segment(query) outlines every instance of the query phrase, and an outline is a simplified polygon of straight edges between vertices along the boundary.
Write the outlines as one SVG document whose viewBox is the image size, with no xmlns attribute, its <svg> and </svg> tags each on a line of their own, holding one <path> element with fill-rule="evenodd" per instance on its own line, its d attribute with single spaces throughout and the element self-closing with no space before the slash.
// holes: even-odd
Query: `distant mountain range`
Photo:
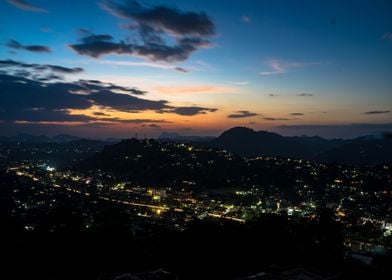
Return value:
<svg viewBox="0 0 392 280">
<path fill-rule="evenodd" d="M 87 158 L 102 150 L 107 145 L 113 144 L 107 142 L 95 140 L 82 139 L 66 142 L 54 142 L 45 137 L 34 137 L 32 138 L 23 136 L 22 138 L 28 142 L 21 141 L 20 137 L 18 141 L 11 141 L 8 137 L 5 142 L 0 140 L 0 165 L 14 162 L 27 161 L 40 164 L 45 163 L 53 167 L 62 168 L 71 166 L 83 159 Z M 31 142 L 34 141 L 39 141 L 41 138 L 42 142 Z M 63 140 L 65 138 L 59 138 Z"/>
<path fill-rule="evenodd" d="M 306 136 L 298 137 L 286 137 L 278 134 L 265 131 L 255 131 L 249 128 L 241 127 L 234 127 L 224 132 L 217 138 L 208 143 L 209 146 L 226 149 L 244 156 L 271 156 L 292 157 L 316 160 L 323 162 L 334 162 L 352 164 L 376 164 L 392 161 L 392 139 L 389 137 L 384 137 L 366 136 L 348 140 L 338 139 L 327 140 L 320 137 L 310 137 Z"/>
<path fill-rule="evenodd" d="M 28 143 L 65 143 L 72 142 L 80 140 L 88 140 L 88 139 L 72 135 L 64 134 L 54 135 L 56 136 L 51 137 L 44 135 L 19 134 L 15 136 L 0 136 L 0 143 L 9 143 L 13 142 Z M 113 138 L 109 138 L 102 141 L 105 142 L 112 143 L 122 141 L 119 139 Z"/>
<path fill-rule="evenodd" d="M 243 156 L 273 156 L 301 158 L 323 162 L 334 162 L 350 164 L 378 164 L 392 161 L 392 139 L 391 135 L 385 135 L 381 137 L 371 136 L 366 136 L 348 140 L 340 139 L 333 139 L 329 140 L 316 136 L 311 137 L 305 136 L 286 137 L 275 133 L 264 131 L 255 131 L 252 129 L 244 127 L 234 127 L 222 133 L 219 137 L 187 136 L 182 136 L 177 133 L 172 133 L 164 132 L 158 137 L 158 141 L 163 142 L 172 142 L 191 143 L 196 146 L 225 149 Z M 67 143 L 83 140 L 80 137 L 64 134 L 57 135 L 53 137 L 42 135 L 37 136 L 26 134 L 21 134 L 16 136 L 10 137 L 0 136 L 0 143 L 14 142 L 31 143 Z M 110 138 L 105 141 L 107 144 L 114 143 L 118 143 L 120 139 Z"/>
</svg>

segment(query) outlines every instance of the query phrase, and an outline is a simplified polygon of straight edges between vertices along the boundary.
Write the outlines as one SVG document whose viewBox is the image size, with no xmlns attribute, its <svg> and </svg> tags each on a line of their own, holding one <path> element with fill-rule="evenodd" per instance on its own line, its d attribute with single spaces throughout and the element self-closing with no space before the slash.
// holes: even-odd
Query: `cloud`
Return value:
<svg viewBox="0 0 392 280">
<path fill-rule="evenodd" d="M 188 107 L 178 107 L 171 109 L 163 111 L 164 112 L 168 112 L 173 113 L 184 116 L 192 116 L 200 114 L 206 114 L 210 112 L 214 112 L 218 110 L 219 109 L 213 108 L 208 108 L 195 106 L 192 106 Z"/>
<path fill-rule="evenodd" d="M 137 1 L 119 1 L 107 0 L 102 2 L 101 7 L 116 16 L 132 20 L 139 26 L 146 26 L 156 30 L 161 30 L 178 35 L 187 36 L 191 35 L 206 36 L 215 34 L 215 26 L 209 17 L 204 12 L 185 12 L 174 8 L 163 6 L 148 7 L 144 6 Z"/>
<path fill-rule="evenodd" d="M 165 109 L 170 107 L 167 101 L 163 100 L 157 101 L 139 98 L 138 97 L 127 94 L 114 93 L 109 90 L 102 89 L 102 90 L 92 92 L 85 97 L 91 101 L 95 104 L 99 106 L 120 111 L 129 112 L 136 112 L 148 110 L 154 110 L 156 111 Z"/>
<path fill-rule="evenodd" d="M 155 88 L 156 91 L 163 94 L 168 94 L 172 95 L 181 94 L 202 94 L 227 93 L 231 93 L 235 91 L 235 89 L 231 87 L 218 85 L 200 84 L 202 85 L 198 85 L 176 86 L 160 86 Z"/>
<path fill-rule="evenodd" d="M 104 40 L 100 39 L 95 41 L 90 37 L 89 42 L 85 42 L 85 38 L 82 38 L 80 44 L 72 44 L 68 46 L 80 55 L 86 55 L 95 58 L 105 55 L 110 54 L 141 56 L 153 61 L 177 62 L 186 60 L 192 53 L 201 48 L 206 48 L 211 46 L 209 41 L 196 37 L 191 37 L 189 38 L 183 38 L 177 39 L 176 45 L 169 45 L 152 42 L 145 42 L 145 44 L 127 43 L 123 41 L 119 42 L 113 42 L 110 40 Z"/>
<path fill-rule="evenodd" d="M 97 80 L 79 80 L 79 81 L 75 83 L 77 84 L 83 87 L 83 88 L 82 92 L 87 90 L 87 92 L 102 90 L 107 90 L 112 91 L 118 93 L 129 93 L 133 95 L 143 95 L 147 93 L 148 92 L 133 87 L 129 87 L 121 86 L 111 83 L 107 83 Z"/>
<path fill-rule="evenodd" d="M 41 27 L 40 30 L 41 32 L 46 33 L 51 33 L 55 31 L 51 28 L 49 27 L 48 27 Z"/>
<path fill-rule="evenodd" d="M 7 122 L 11 121 L 13 122 L 17 121 L 40 122 L 85 122 L 90 121 L 95 119 L 85 115 L 72 115 L 69 110 L 60 110 L 40 108 L 36 108 L 28 109 L 27 108 L 23 110 L 12 110 L 0 111 L 0 119 Z"/>
<path fill-rule="evenodd" d="M 60 82 L 46 83 L 21 77 L 4 74 L 0 74 L 0 110 L 14 114 L 17 112 L 32 111 L 32 113 L 40 114 L 43 108 L 48 111 L 76 109 L 86 109 L 91 107 L 91 102 L 83 96 L 69 93 L 70 91 L 80 88 L 79 86 L 72 84 L 64 83 Z"/>
<path fill-rule="evenodd" d="M 160 129 L 162 127 L 156 124 L 149 124 L 148 127 Z"/>
<path fill-rule="evenodd" d="M 70 68 L 56 65 L 46 64 L 29 64 L 16 61 L 12 60 L 0 60 L 0 69 L 6 69 L 7 71 L 3 73 L 11 74 L 16 77 L 21 77 L 30 78 L 37 81 L 43 82 L 47 82 L 57 80 L 64 80 L 64 77 L 61 75 L 72 74 L 77 74 L 83 72 L 85 69 L 77 67 L 75 68 Z"/>
<path fill-rule="evenodd" d="M 174 70 L 177 70 L 175 71 L 186 73 L 190 71 L 186 69 L 181 67 L 175 67 Z"/>
<path fill-rule="evenodd" d="M 109 122 L 122 123 L 129 123 L 138 124 L 155 123 L 170 123 L 170 122 L 165 120 L 149 119 L 122 119 L 115 117 L 113 118 L 106 118 L 96 119 L 99 121 Z"/>
<path fill-rule="evenodd" d="M 289 115 L 298 116 L 302 116 L 305 114 L 301 113 L 292 113 Z"/>
<path fill-rule="evenodd" d="M 235 81 L 237 82 L 232 82 L 236 85 L 241 86 L 247 85 L 250 83 L 247 81 Z"/>
<path fill-rule="evenodd" d="M 152 62 L 142 62 L 126 61 L 106 60 L 98 60 L 97 63 L 101 64 L 119 66 L 127 66 L 146 67 L 153 68 L 171 70 L 173 70 L 184 73 L 190 72 L 186 69 L 178 66 L 174 66 L 169 64 L 160 63 Z"/>
<path fill-rule="evenodd" d="M 245 23 L 250 23 L 252 20 L 250 16 L 244 15 L 241 17 L 241 20 Z"/>
<path fill-rule="evenodd" d="M 122 26 L 126 28 L 134 35 L 132 40 L 115 41 L 113 37 L 107 34 L 96 35 L 86 31 L 78 44 L 70 44 L 69 47 L 79 54 L 97 58 L 104 55 L 112 54 L 136 56 L 140 56 L 152 61 L 178 62 L 186 60 L 194 52 L 202 48 L 207 48 L 212 46 L 210 42 L 206 38 L 215 34 L 215 25 L 205 13 L 201 12 L 185 12 L 174 8 L 163 6 L 145 6 L 136 1 L 121 1 L 107 0 L 101 2 L 101 7 L 105 10 L 118 17 L 124 18 L 130 21 L 128 24 Z M 184 72 L 182 67 L 178 67 L 174 69 Z"/>
<path fill-rule="evenodd" d="M 386 32 L 388 33 L 384 33 L 382 36 L 382 40 L 383 39 L 387 41 L 392 41 L 392 32 Z"/>
<path fill-rule="evenodd" d="M 0 67 L 6 67 L 19 66 L 23 64 L 12 60 L 0 60 Z"/>
<path fill-rule="evenodd" d="M 78 31 L 85 35 L 85 37 L 81 38 L 80 41 L 87 44 L 91 43 L 100 42 L 110 41 L 114 39 L 113 38 L 111 35 L 107 34 L 101 34 L 97 35 L 90 32 L 86 30 L 82 29 L 81 29 Z"/>
<path fill-rule="evenodd" d="M 272 60 L 269 62 L 269 66 L 273 69 L 272 70 L 268 71 L 259 72 L 260 75 L 266 75 L 281 74 L 286 72 L 286 68 L 277 60 Z"/>
<path fill-rule="evenodd" d="M 365 114 L 370 115 L 379 114 L 385 114 L 390 113 L 390 110 L 376 110 L 374 111 L 370 111 L 362 113 Z"/>
<path fill-rule="evenodd" d="M 276 59 L 273 59 L 268 62 L 268 64 L 271 69 L 271 70 L 259 72 L 260 75 L 273 75 L 287 73 L 289 69 L 294 68 L 301 68 L 314 65 L 320 65 L 329 64 L 329 62 L 284 62 L 280 60 Z"/>
<path fill-rule="evenodd" d="M 59 80 L 63 81 L 64 79 L 64 77 L 60 75 L 52 74 L 47 74 L 46 76 L 36 77 L 37 80 L 40 81 L 44 82 L 47 81 Z M 25 76 L 25 75 L 19 74 L 17 75 L 20 76 Z M 29 74 L 26 75 L 27 76 L 29 76 Z M 17 71 L 16 73 L 18 73 Z"/>
<path fill-rule="evenodd" d="M 35 68 L 37 69 L 41 68 L 43 70 L 52 70 L 50 71 L 66 74 L 76 74 L 80 73 L 84 71 L 84 69 L 79 67 L 74 68 L 70 68 L 56 65 L 45 64 L 43 65 Z"/>
<path fill-rule="evenodd" d="M 297 96 L 304 97 L 311 97 L 315 95 L 308 93 L 299 93 L 301 94 L 297 94 Z"/>
<path fill-rule="evenodd" d="M 51 52 L 51 50 L 49 47 L 41 45 L 23 45 L 18 42 L 19 41 L 14 40 L 10 40 L 7 44 L 8 47 L 15 49 L 20 49 L 32 52 L 43 53 L 47 52 L 45 53 Z"/>
<path fill-rule="evenodd" d="M 93 112 L 93 115 L 96 116 L 109 116 L 109 115 L 103 112 L 102 112 L 96 111 L 98 112 Z"/>
<path fill-rule="evenodd" d="M 97 108 L 102 108 L 117 111 L 132 113 L 136 113 L 144 111 L 154 111 L 158 113 L 170 113 L 190 116 L 215 112 L 216 109 L 196 106 L 186 107 L 175 107 L 165 100 L 151 100 L 137 97 L 147 92 L 135 88 L 119 86 L 115 84 L 102 82 L 98 80 L 80 80 L 72 82 L 64 82 L 55 79 L 60 79 L 49 72 L 48 76 L 37 76 L 36 71 L 42 67 L 47 71 L 59 71 L 67 73 L 71 71 L 64 70 L 62 66 L 31 64 L 26 64 L 10 60 L 0 61 L 0 67 L 7 70 L 0 73 L 0 121 L 11 122 L 19 121 L 34 122 L 93 122 L 91 121 L 126 123 L 144 123 L 149 121 L 142 119 L 126 119 L 114 118 L 95 112 L 92 116 L 72 114 L 72 110 L 83 110 Z M 156 123 L 163 122 L 163 120 L 151 120 Z M 18 75 L 18 71 L 24 72 Z"/>
<path fill-rule="evenodd" d="M 276 97 L 280 95 L 277 94 L 269 94 L 270 97 Z"/>
<path fill-rule="evenodd" d="M 238 111 L 234 114 L 231 114 L 226 117 L 230 118 L 246 118 L 256 116 L 259 114 L 251 112 L 250 111 L 242 110 L 243 111 Z"/>
<path fill-rule="evenodd" d="M 287 121 L 291 119 L 285 118 L 275 118 L 269 117 L 265 117 L 262 119 L 269 121 Z"/>
<path fill-rule="evenodd" d="M 48 10 L 41 8 L 31 4 L 24 0 L 7 0 L 7 2 L 11 4 L 20 9 L 27 11 L 35 12 L 48 13 Z"/>
</svg>

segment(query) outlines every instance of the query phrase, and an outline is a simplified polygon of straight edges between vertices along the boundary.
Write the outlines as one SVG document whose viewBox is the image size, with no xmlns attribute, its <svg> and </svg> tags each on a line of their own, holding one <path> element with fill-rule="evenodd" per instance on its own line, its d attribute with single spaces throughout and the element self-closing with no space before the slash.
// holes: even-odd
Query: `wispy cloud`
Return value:
<svg viewBox="0 0 392 280">
<path fill-rule="evenodd" d="M 155 88 L 156 91 L 163 94 L 200 94 L 221 93 L 230 93 L 235 92 L 235 89 L 231 87 L 227 86 L 219 85 L 212 85 L 207 84 L 203 85 L 197 85 L 175 86 L 160 86 Z"/>
<path fill-rule="evenodd" d="M 314 96 L 314 94 L 308 93 L 301 93 L 297 94 L 297 96 L 304 97 L 310 97 Z"/>
<path fill-rule="evenodd" d="M 192 116 L 197 115 L 210 113 L 215 112 L 219 109 L 215 108 L 208 108 L 196 106 L 192 106 L 188 107 L 177 107 L 170 109 L 166 110 L 162 110 L 162 113 L 174 113 L 183 116 Z"/>
<path fill-rule="evenodd" d="M 290 115 L 295 116 L 302 116 L 305 114 L 296 112 L 295 113 L 291 113 Z"/>
<path fill-rule="evenodd" d="M 270 69 L 271 70 L 259 72 L 260 75 L 272 75 L 288 73 L 289 69 L 296 68 L 301 68 L 314 65 L 319 65 L 330 64 L 327 62 L 285 62 L 277 59 L 273 59 L 268 62 Z"/>
<path fill-rule="evenodd" d="M 41 32 L 46 33 L 53 33 L 54 31 L 52 28 L 48 27 L 41 27 L 40 30 Z"/>
<path fill-rule="evenodd" d="M 374 111 L 370 111 L 362 113 L 365 114 L 370 115 L 379 114 L 385 114 L 390 113 L 390 110 L 376 110 Z"/>
<path fill-rule="evenodd" d="M 170 123 L 172 122 L 160 119 L 123 119 L 115 117 L 111 118 L 105 118 L 95 119 L 98 121 L 108 122 L 121 123 L 138 124 L 157 123 Z"/>
<path fill-rule="evenodd" d="M 259 114 L 255 113 L 245 110 L 241 110 L 243 111 L 237 111 L 236 113 L 228 115 L 227 117 L 230 118 L 247 118 L 251 117 L 256 116 Z"/>
<path fill-rule="evenodd" d="M 159 129 L 162 127 L 156 124 L 149 124 L 148 127 L 153 128 Z"/>
<path fill-rule="evenodd" d="M 17 41 L 15 40 L 10 40 L 7 44 L 8 47 L 14 49 L 19 49 L 28 51 L 32 52 L 43 53 L 48 53 L 52 51 L 49 47 L 42 45 L 23 45 Z"/>
<path fill-rule="evenodd" d="M 215 71 L 218 69 L 215 66 L 209 63 L 202 60 L 196 60 L 198 61 L 194 61 L 194 67 L 193 65 L 192 70 L 199 71 Z"/>
<path fill-rule="evenodd" d="M 259 72 L 260 75 L 266 75 L 281 74 L 285 73 L 287 69 L 286 68 L 282 63 L 277 60 L 272 60 L 268 63 L 271 69 L 272 70 Z"/>
<path fill-rule="evenodd" d="M 388 33 L 384 33 L 382 36 L 382 39 L 389 41 L 392 41 L 392 32 L 386 32 Z"/>
<path fill-rule="evenodd" d="M 95 63 L 108 65 L 121 66 L 126 66 L 143 67 L 154 68 L 168 70 L 172 70 L 185 73 L 189 71 L 183 67 L 175 66 L 163 63 L 147 62 L 139 62 L 125 61 L 105 60 L 96 60 Z"/>
<path fill-rule="evenodd" d="M 236 81 L 232 83 L 239 86 L 249 85 L 248 84 L 250 83 L 247 81 Z"/>
<path fill-rule="evenodd" d="M 287 121 L 291 119 L 285 118 L 277 118 L 269 117 L 265 117 L 262 119 L 269 121 Z"/>
<path fill-rule="evenodd" d="M 38 78 L 38 74 L 42 74 L 43 71 L 51 71 L 56 72 L 62 74 L 76 74 L 80 73 L 84 71 L 84 69 L 79 67 L 73 68 L 66 67 L 58 65 L 46 64 L 29 64 L 17 61 L 11 60 L 0 60 L 0 68 L 3 68 L 8 70 L 17 69 L 19 74 L 23 74 L 21 75 L 16 75 L 18 76 L 22 76 L 26 77 L 30 76 L 31 73 L 26 72 L 22 72 L 27 70 L 35 72 L 33 76 Z"/>
<path fill-rule="evenodd" d="M 252 21 L 251 17 L 247 15 L 243 15 L 241 18 L 241 20 L 245 23 L 250 23 Z"/>
<path fill-rule="evenodd" d="M 22 10 L 34 12 L 48 13 L 49 11 L 40 7 L 31 4 L 24 0 L 7 0 L 7 2 L 18 8 Z"/>
</svg>

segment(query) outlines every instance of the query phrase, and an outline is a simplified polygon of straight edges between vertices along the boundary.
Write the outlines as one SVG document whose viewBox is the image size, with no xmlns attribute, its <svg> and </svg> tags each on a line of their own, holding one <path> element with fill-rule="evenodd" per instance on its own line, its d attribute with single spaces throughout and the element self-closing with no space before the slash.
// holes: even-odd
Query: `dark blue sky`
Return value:
<svg viewBox="0 0 392 280">
<path fill-rule="evenodd" d="M 52 133 L 66 132 L 84 135 L 107 136 L 126 136 L 136 130 L 153 137 L 163 131 L 178 131 L 185 134 L 216 134 L 229 127 L 239 125 L 291 134 L 320 134 L 327 137 L 349 137 L 388 130 L 392 128 L 392 1 L 220 1 L 216 0 L 152 1 L 128 1 L 124 0 L 80 1 L 10 0 L 0 2 L 0 61 L 1 80 L 0 93 L 0 120 L 3 133 L 33 132 Z M 66 67 L 62 70 L 48 65 Z M 137 93 L 128 90 L 138 88 Z M 43 100 L 41 105 L 34 100 Z"/>
</svg>

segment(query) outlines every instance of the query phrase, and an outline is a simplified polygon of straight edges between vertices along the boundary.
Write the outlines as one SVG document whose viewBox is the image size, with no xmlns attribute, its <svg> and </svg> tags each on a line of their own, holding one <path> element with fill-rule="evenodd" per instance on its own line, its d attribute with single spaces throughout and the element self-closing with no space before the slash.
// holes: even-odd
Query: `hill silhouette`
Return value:
<svg viewBox="0 0 392 280">
<path fill-rule="evenodd" d="M 245 156 L 257 156 L 261 155 L 266 156 L 275 156 L 277 155 L 287 157 L 308 157 L 311 152 L 305 145 L 294 139 L 282 136 L 278 134 L 265 131 L 259 131 L 257 132 L 251 129 L 244 127 L 235 127 L 224 132 L 216 139 L 212 142 L 213 146 L 227 149 Z"/>
<path fill-rule="evenodd" d="M 315 160 L 323 162 L 335 162 L 349 164 L 377 164 L 384 163 L 392 161 L 392 140 L 387 138 L 381 139 L 375 139 L 359 138 L 348 142 L 342 145 L 322 153 L 315 157 Z"/>
<path fill-rule="evenodd" d="M 328 140 L 317 136 L 311 137 L 306 136 L 286 137 L 275 133 L 264 131 L 255 131 L 252 129 L 244 127 L 234 127 L 224 132 L 218 137 L 206 145 L 231 151 L 239 154 L 243 156 L 272 156 L 291 157 L 309 159 L 325 162 L 335 162 L 353 164 L 378 164 L 390 161 L 392 160 L 392 141 L 390 137 L 382 137 L 366 136 L 348 140 L 338 139 Z"/>
<path fill-rule="evenodd" d="M 171 133 L 163 132 L 158 139 L 159 142 L 190 143 L 197 147 L 208 147 L 227 150 L 242 156 L 249 157 L 259 156 L 288 157 L 298 158 L 323 162 L 334 162 L 346 164 L 380 164 L 392 161 L 392 137 L 388 134 L 376 137 L 376 136 L 369 135 L 352 139 L 327 139 L 317 136 L 298 136 L 290 137 L 267 131 L 258 131 L 245 127 L 234 127 L 224 131 L 219 137 L 187 136 L 183 136 L 177 133 Z M 0 136 L 0 144 L 13 143 L 23 143 L 27 145 L 36 144 L 42 145 L 63 144 L 79 144 L 83 143 L 84 147 L 91 145 L 93 149 L 103 148 L 104 144 L 119 143 L 119 139 L 111 138 L 101 141 L 89 140 L 70 135 L 62 134 L 51 137 L 40 135 L 20 134 L 12 137 Z"/>
</svg>

